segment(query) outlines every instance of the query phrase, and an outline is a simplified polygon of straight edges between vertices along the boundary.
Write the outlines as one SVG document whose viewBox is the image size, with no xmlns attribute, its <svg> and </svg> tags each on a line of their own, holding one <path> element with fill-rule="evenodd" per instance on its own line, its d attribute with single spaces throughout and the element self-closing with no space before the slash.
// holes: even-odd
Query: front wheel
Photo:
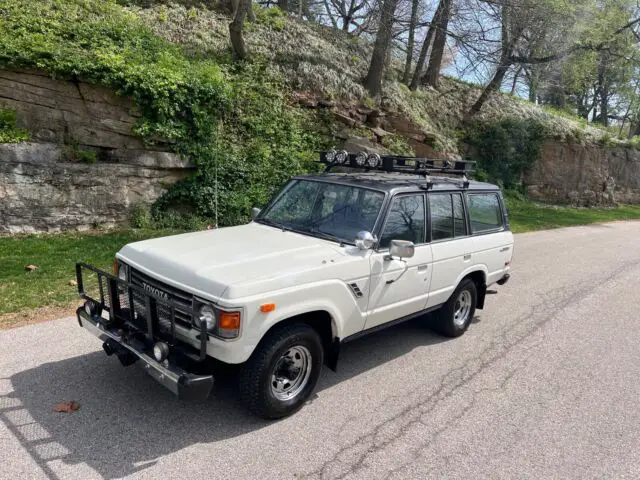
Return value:
<svg viewBox="0 0 640 480">
<path fill-rule="evenodd" d="M 323 364 L 323 349 L 321 339 L 315 330 L 306 324 L 301 323 L 277 328 L 267 335 L 241 370 L 239 378 L 239 388 L 241 397 L 251 411 L 264 418 L 271 419 L 279 418 L 292 414 L 300 408 L 312 393 L 318 380 Z"/>
<path fill-rule="evenodd" d="M 457 337 L 462 335 L 468 328 L 474 315 L 477 302 L 477 289 L 475 283 L 470 279 L 464 279 L 458 286 L 447 302 L 436 312 L 436 316 L 434 324 L 434 329 L 445 336 L 452 337 Z"/>
</svg>

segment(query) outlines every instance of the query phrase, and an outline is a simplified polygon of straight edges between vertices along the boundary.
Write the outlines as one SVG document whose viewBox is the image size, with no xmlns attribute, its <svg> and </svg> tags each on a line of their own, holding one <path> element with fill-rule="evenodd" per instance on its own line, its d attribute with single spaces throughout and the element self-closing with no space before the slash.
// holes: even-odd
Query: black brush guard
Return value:
<svg viewBox="0 0 640 480">
<path fill-rule="evenodd" d="M 192 317 L 197 319 L 196 312 L 165 298 L 88 264 L 81 262 L 76 264 L 76 273 L 79 296 L 93 304 L 93 314 L 88 313 L 83 306 L 76 311 L 79 324 L 103 341 L 103 348 L 108 355 L 116 354 L 124 366 L 139 360 L 143 361 L 145 370 L 159 382 L 182 398 L 207 398 L 213 385 L 213 375 L 196 375 L 176 366 L 186 361 L 201 362 L 206 359 L 208 334 L 205 321 L 199 321 L 198 348 L 178 339 L 176 329 L 176 308 Z M 159 362 L 153 357 L 153 347 L 158 341 L 168 344 L 170 354 L 167 361 Z"/>
</svg>

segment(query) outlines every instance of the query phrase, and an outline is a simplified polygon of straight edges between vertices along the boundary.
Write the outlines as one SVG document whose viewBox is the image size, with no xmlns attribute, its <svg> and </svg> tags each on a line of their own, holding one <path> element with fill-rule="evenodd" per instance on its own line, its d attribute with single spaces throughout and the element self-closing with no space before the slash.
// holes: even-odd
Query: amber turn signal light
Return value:
<svg viewBox="0 0 640 480">
<path fill-rule="evenodd" d="M 240 325 L 240 312 L 232 312 L 220 311 L 218 320 L 219 324 L 218 325 L 220 329 L 233 330 L 239 329 Z"/>
<path fill-rule="evenodd" d="M 270 303 L 268 304 L 262 304 L 260 308 L 261 312 L 266 313 L 271 312 L 275 310 L 276 306 L 274 303 Z"/>
</svg>

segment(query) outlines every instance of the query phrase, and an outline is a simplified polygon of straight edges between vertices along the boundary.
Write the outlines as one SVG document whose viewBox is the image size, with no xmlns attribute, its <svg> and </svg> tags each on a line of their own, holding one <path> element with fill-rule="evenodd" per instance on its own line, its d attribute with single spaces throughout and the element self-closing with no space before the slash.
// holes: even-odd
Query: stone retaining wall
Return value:
<svg viewBox="0 0 640 480">
<path fill-rule="evenodd" d="M 0 233 L 76 230 L 86 229 L 96 225 L 112 225 L 128 221 L 131 207 L 138 203 L 150 205 L 174 182 L 187 176 L 192 166 L 170 152 L 146 149 L 140 139 L 130 133 L 138 115 L 131 100 L 117 95 L 106 89 L 80 81 L 75 82 L 53 79 L 39 72 L 0 70 L 0 107 L 16 110 L 18 126 L 31 132 L 33 142 L 18 144 L 0 144 Z M 98 161 L 83 163 L 78 152 L 88 153 Z"/>
</svg>

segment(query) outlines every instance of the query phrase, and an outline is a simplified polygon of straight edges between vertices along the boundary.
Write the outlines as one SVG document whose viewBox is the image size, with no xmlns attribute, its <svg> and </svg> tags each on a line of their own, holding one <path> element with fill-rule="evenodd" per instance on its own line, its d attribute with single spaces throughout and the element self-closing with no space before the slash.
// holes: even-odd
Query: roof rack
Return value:
<svg viewBox="0 0 640 480">
<path fill-rule="evenodd" d="M 431 159 L 420 157 L 397 156 L 391 155 L 381 155 L 374 153 L 369 154 L 365 152 L 351 153 L 344 150 L 332 150 L 320 152 L 320 162 L 326 166 L 325 172 L 329 172 L 333 167 L 344 167 L 360 169 L 367 171 L 377 171 L 401 173 L 422 176 L 426 178 L 432 173 L 442 173 L 462 176 L 464 182 L 468 183 L 466 176 L 472 174 L 475 161 L 452 161 L 444 159 Z"/>
</svg>

